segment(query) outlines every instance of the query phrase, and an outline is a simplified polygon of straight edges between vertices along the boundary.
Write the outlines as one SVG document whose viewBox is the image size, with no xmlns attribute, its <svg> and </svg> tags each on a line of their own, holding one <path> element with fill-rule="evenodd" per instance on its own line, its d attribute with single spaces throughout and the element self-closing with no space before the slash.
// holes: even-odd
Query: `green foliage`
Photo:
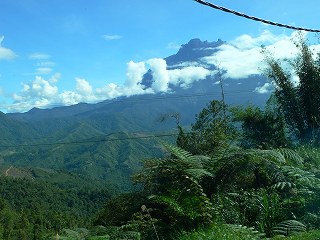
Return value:
<svg viewBox="0 0 320 240">
<path fill-rule="evenodd" d="M 320 169 L 320 149 L 310 145 L 300 145 L 302 146 L 298 146 L 296 150 L 301 156 L 304 160 L 306 166 L 311 169 Z"/>
<path fill-rule="evenodd" d="M 130 193 L 127 193 L 115 196 L 107 200 L 102 210 L 98 213 L 94 222 L 95 225 L 112 226 L 121 226 L 126 224 L 132 217 L 134 213 L 139 212 L 142 205 L 146 204 L 146 194 L 141 192 L 134 192 Z"/>
<path fill-rule="evenodd" d="M 83 188 L 71 189 L 64 189 L 47 182 L 25 179 L 16 179 L 8 177 L 0 177 L 0 199 L 4 199 L 0 204 L 0 228 L 4 229 L 0 236 L 0 239 L 16 239 L 19 235 L 18 239 L 42 239 L 48 234 L 57 232 L 64 228 L 82 226 L 86 227 L 91 225 L 91 219 L 103 205 L 106 200 L 110 197 L 110 193 L 102 189 Z"/>
<path fill-rule="evenodd" d="M 204 176 L 211 176 L 211 173 L 207 171 L 205 167 L 209 159 L 202 156 L 194 156 L 182 149 L 175 146 L 165 145 L 171 155 L 166 158 L 159 160 L 151 160 L 145 162 L 145 166 L 142 172 L 136 176 L 136 181 L 142 183 L 144 187 L 150 194 L 150 200 L 153 207 L 154 218 L 164 220 L 172 230 L 177 228 L 188 229 L 193 228 L 196 226 L 210 224 L 212 217 L 211 212 L 212 206 L 202 187 L 199 182 Z"/>
<path fill-rule="evenodd" d="M 232 108 L 233 118 L 234 116 L 234 121 L 241 123 L 242 132 L 242 136 L 241 145 L 246 148 L 255 148 L 268 149 L 275 148 L 284 147 L 289 145 L 289 141 L 287 138 L 285 130 L 285 123 L 282 115 L 278 108 L 268 109 L 268 107 L 265 111 L 253 106 L 249 106 L 245 108 L 237 107 Z"/>
<path fill-rule="evenodd" d="M 284 240 L 282 239 L 289 240 L 302 240 L 300 239 L 307 240 L 316 240 L 320 239 L 320 230 L 313 230 L 311 231 L 296 233 L 290 236 L 285 237 L 283 236 L 276 236 L 271 239 L 275 240 Z"/>
<path fill-rule="evenodd" d="M 178 147 L 182 148 L 188 151 L 193 154 L 210 155 L 215 151 L 219 149 L 224 148 L 228 146 L 236 140 L 237 134 L 236 130 L 230 121 L 231 115 L 228 109 L 228 106 L 221 101 L 213 100 L 196 116 L 195 122 L 196 123 L 192 124 L 191 133 L 185 134 L 182 130 L 180 126 L 178 126 L 180 133 L 177 139 L 177 143 Z"/>
<path fill-rule="evenodd" d="M 281 207 L 280 199 L 279 195 L 273 192 L 269 194 L 267 193 L 265 189 L 263 189 L 262 192 L 260 202 L 259 200 L 260 206 L 260 212 L 259 217 L 257 222 L 258 222 L 259 229 L 260 231 L 265 233 L 267 236 L 271 236 L 273 228 L 277 222 L 281 219 Z"/>
<path fill-rule="evenodd" d="M 284 70 L 280 62 L 275 59 L 266 49 L 263 49 L 265 60 L 268 66 L 266 72 L 267 76 L 271 79 L 275 86 L 275 95 L 282 111 L 283 111 L 286 122 L 290 127 L 291 132 L 301 141 L 310 141 L 317 142 L 319 135 L 318 133 L 320 125 L 319 117 L 320 115 L 320 99 L 319 95 L 320 85 L 320 68 L 319 61 L 314 60 L 312 53 L 301 34 L 295 42 L 299 52 L 295 60 L 290 64 L 292 69 L 299 78 L 299 81 L 294 84 L 290 70 Z"/>
<path fill-rule="evenodd" d="M 91 229 L 80 228 L 70 229 L 63 229 L 63 230 L 60 235 L 58 233 L 57 236 L 50 238 L 53 239 L 77 240 L 100 240 L 104 239 L 109 240 L 128 239 L 133 240 L 140 240 L 140 234 L 137 232 L 123 230 L 122 228 L 116 227 L 111 227 L 97 226 Z"/>
<path fill-rule="evenodd" d="M 287 220 L 277 224 L 272 230 L 275 235 L 282 235 L 286 236 L 291 235 L 297 232 L 301 232 L 306 231 L 306 226 L 302 223 L 298 221 L 294 220 Z"/>
<path fill-rule="evenodd" d="M 236 225 L 224 225 L 220 224 L 218 225 L 214 225 L 209 228 L 192 232 L 188 232 L 184 233 L 177 237 L 178 240 L 191 240 L 195 239 L 202 240 L 246 240 L 250 239 L 254 240 L 265 239 L 264 234 L 257 231 L 252 228 L 244 227 L 246 226 Z"/>
</svg>

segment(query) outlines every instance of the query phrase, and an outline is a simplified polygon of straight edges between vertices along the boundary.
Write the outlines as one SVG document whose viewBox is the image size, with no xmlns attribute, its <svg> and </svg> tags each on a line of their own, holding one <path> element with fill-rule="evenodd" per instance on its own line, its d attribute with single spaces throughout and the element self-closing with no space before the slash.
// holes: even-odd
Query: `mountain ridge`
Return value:
<svg viewBox="0 0 320 240">
<path fill-rule="evenodd" d="M 196 114 L 212 99 L 221 99 L 221 88 L 218 76 L 211 75 L 202 80 L 195 81 L 188 87 L 175 86 L 171 92 L 123 97 L 94 104 L 82 103 L 70 106 L 55 107 L 51 109 L 40 109 L 34 108 L 25 113 L 14 113 L 0 114 L 0 129 L 4 138 L 0 140 L 0 157 L 3 163 L 9 166 L 21 167 L 46 168 L 68 171 L 100 179 L 117 186 L 121 189 L 127 189 L 131 187 L 129 176 L 140 168 L 142 159 L 163 156 L 158 139 L 131 139 L 139 133 L 153 135 L 160 133 L 176 133 L 175 121 L 169 117 L 175 114 L 179 114 L 181 126 L 188 127 L 192 123 Z M 254 104 L 262 106 L 268 98 L 269 94 L 259 94 L 255 90 L 258 86 L 262 86 L 267 80 L 263 77 L 252 76 L 245 79 L 223 79 L 222 83 L 225 94 L 225 99 L 228 104 Z M 200 65 L 205 63 L 201 60 L 206 56 L 211 55 L 218 51 L 220 46 L 226 43 L 221 40 L 214 42 L 202 41 L 198 39 L 193 39 L 182 46 L 176 54 L 165 58 L 168 70 L 181 69 L 193 61 Z M 154 80 L 150 69 L 144 76 L 142 82 L 146 87 L 151 86 Z M 7 144 L 16 145 L 22 144 L 33 145 L 33 147 L 14 147 L 10 150 L 1 147 Z M 90 139 L 91 143 L 75 144 L 63 144 L 61 143 L 86 141 Z M 161 140 L 174 142 L 174 137 L 168 137 Z M 208 66 L 210 71 L 215 70 L 215 66 Z M 44 142 L 48 146 L 41 146 Z"/>
</svg>

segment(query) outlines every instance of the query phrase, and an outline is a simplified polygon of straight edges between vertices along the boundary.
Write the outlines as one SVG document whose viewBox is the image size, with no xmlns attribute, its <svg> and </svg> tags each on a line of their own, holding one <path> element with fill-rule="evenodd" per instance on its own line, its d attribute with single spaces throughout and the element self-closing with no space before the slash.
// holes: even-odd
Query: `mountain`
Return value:
<svg viewBox="0 0 320 240">
<path fill-rule="evenodd" d="M 187 127 L 193 122 L 195 116 L 211 99 L 221 99 L 221 85 L 216 75 L 209 75 L 204 80 L 194 81 L 188 86 L 170 85 L 171 92 L 118 98 L 94 104 L 80 103 L 72 106 L 47 109 L 40 109 L 34 108 L 25 113 L 0 114 L 0 128 L 2 135 L 0 139 L 0 157 L 3 165 L 30 168 L 42 168 L 68 171 L 102 180 L 123 190 L 130 188 L 129 176 L 141 166 L 141 159 L 162 156 L 161 146 L 159 140 L 174 142 L 174 137 L 147 137 L 167 133 L 173 133 L 176 129 L 174 118 L 166 117 L 179 112 L 181 124 Z M 216 70 L 216 66 L 207 64 L 203 59 L 219 51 L 219 47 L 226 43 L 221 40 L 214 42 L 201 41 L 200 39 L 193 39 L 181 47 L 177 54 L 165 58 L 168 70 L 180 70 L 190 66 L 203 66 L 211 71 Z M 262 86 L 266 83 L 266 79 L 260 76 L 251 76 L 245 79 L 223 79 L 222 85 L 225 95 L 226 102 L 230 104 L 255 104 L 262 107 L 270 95 L 257 93 L 255 89 Z M 141 84 L 148 88 L 154 83 L 152 70 L 149 70 L 144 76 Z"/>
</svg>

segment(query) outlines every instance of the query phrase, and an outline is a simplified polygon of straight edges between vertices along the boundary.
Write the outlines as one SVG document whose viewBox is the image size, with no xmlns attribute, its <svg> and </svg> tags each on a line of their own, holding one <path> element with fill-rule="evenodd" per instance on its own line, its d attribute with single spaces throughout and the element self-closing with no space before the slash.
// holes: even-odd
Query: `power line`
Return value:
<svg viewBox="0 0 320 240">
<path fill-rule="evenodd" d="M 203 5 L 209 6 L 209 7 L 223 11 L 229 13 L 245 18 L 252 20 L 261 22 L 267 24 L 285 28 L 296 30 L 298 30 L 310 32 L 320 32 L 320 30 L 316 29 L 311 29 L 299 27 L 296 27 L 288 25 L 275 22 L 259 18 L 252 16 L 250 16 L 246 14 L 229 9 L 224 7 L 213 4 L 212 3 L 201 0 L 193 0 Z"/>
<path fill-rule="evenodd" d="M 110 142 L 118 141 L 131 140 L 143 139 L 158 138 L 167 137 L 178 136 L 178 133 L 167 133 L 165 134 L 157 134 L 146 136 L 138 136 L 130 137 L 116 138 L 108 139 L 92 140 L 86 139 L 88 140 L 78 141 L 63 142 L 49 143 L 45 143 L 29 144 L 9 145 L 0 145 L 0 148 L 11 148 L 30 147 L 50 146 L 59 145 L 63 145 L 82 144 L 91 143 Z"/>
</svg>

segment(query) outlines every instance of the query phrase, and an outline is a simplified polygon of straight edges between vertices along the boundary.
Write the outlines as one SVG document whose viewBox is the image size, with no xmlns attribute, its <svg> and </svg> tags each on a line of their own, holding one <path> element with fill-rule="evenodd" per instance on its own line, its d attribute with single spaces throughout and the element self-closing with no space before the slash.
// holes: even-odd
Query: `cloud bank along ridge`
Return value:
<svg viewBox="0 0 320 240">
<path fill-rule="evenodd" d="M 79 77 L 75 78 L 75 89 L 72 91 L 67 91 L 59 92 L 58 87 L 56 85 L 61 76 L 58 72 L 48 79 L 38 76 L 30 83 L 23 83 L 23 88 L 12 96 L 14 101 L 7 111 L 25 111 L 33 107 L 43 108 L 50 107 L 54 105 L 72 105 L 81 102 L 96 102 L 123 96 L 127 96 L 171 92 L 170 85 L 186 88 L 192 85 L 195 81 L 199 81 L 216 74 L 216 71 L 210 71 L 202 65 L 188 64 L 179 69 L 168 70 L 166 60 L 158 58 L 154 58 L 146 61 L 138 62 L 131 61 L 127 63 L 126 79 L 123 85 L 119 85 L 110 83 L 100 88 L 93 88 L 88 80 Z M 261 74 L 261 71 L 265 66 L 261 52 L 261 45 L 265 45 L 267 49 L 278 59 L 291 59 L 296 55 L 297 50 L 292 40 L 297 34 L 293 32 L 290 36 L 284 35 L 274 35 L 268 31 L 264 31 L 260 36 L 255 37 L 245 34 L 240 36 L 234 40 L 222 45 L 218 47 L 218 51 L 211 56 L 205 57 L 200 60 L 209 65 L 219 65 L 220 69 L 225 70 L 223 77 L 240 79 L 249 77 L 250 75 Z M 153 82 L 151 87 L 147 88 L 141 83 L 144 75 L 150 68 L 153 76 Z M 272 91 L 272 86 L 269 82 L 263 86 L 254 90 L 259 93 L 266 93 Z M 316 51 L 320 51 L 320 45 L 314 45 L 310 47 Z"/>
<path fill-rule="evenodd" d="M 156 58 L 141 62 L 137 62 L 130 61 L 127 65 L 126 81 L 121 85 L 110 83 L 101 88 L 93 88 L 87 80 L 79 77 L 75 78 L 75 89 L 72 91 L 64 91 L 60 93 L 56 84 L 62 76 L 58 73 L 54 74 L 51 78 L 45 79 L 40 76 L 36 76 L 32 82 L 22 84 L 22 88 L 19 93 L 14 93 L 12 96 L 14 103 L 8 107 L 8 112 L 19 111 L 25 111 L 35 107 L 42 108 L 51 107 L 57 105 L 72 105 L 81 102 L 96 102 L 123 96 L 127 96 L 160 93 L 166 93 L 171 91 L 169 85 L 187 87 L 195 81 L 203 79 L 212 74 L 212 72 L 202 67 L 191 66 L 181 69 L 171 70 L 167 70 L 167 65 L 165 59 Z M 154 80 L 150 88 L 146 88 L 142 83 L 144 74 L 147 73 L 148 69 L 151 69 Z"/>
</svg>

